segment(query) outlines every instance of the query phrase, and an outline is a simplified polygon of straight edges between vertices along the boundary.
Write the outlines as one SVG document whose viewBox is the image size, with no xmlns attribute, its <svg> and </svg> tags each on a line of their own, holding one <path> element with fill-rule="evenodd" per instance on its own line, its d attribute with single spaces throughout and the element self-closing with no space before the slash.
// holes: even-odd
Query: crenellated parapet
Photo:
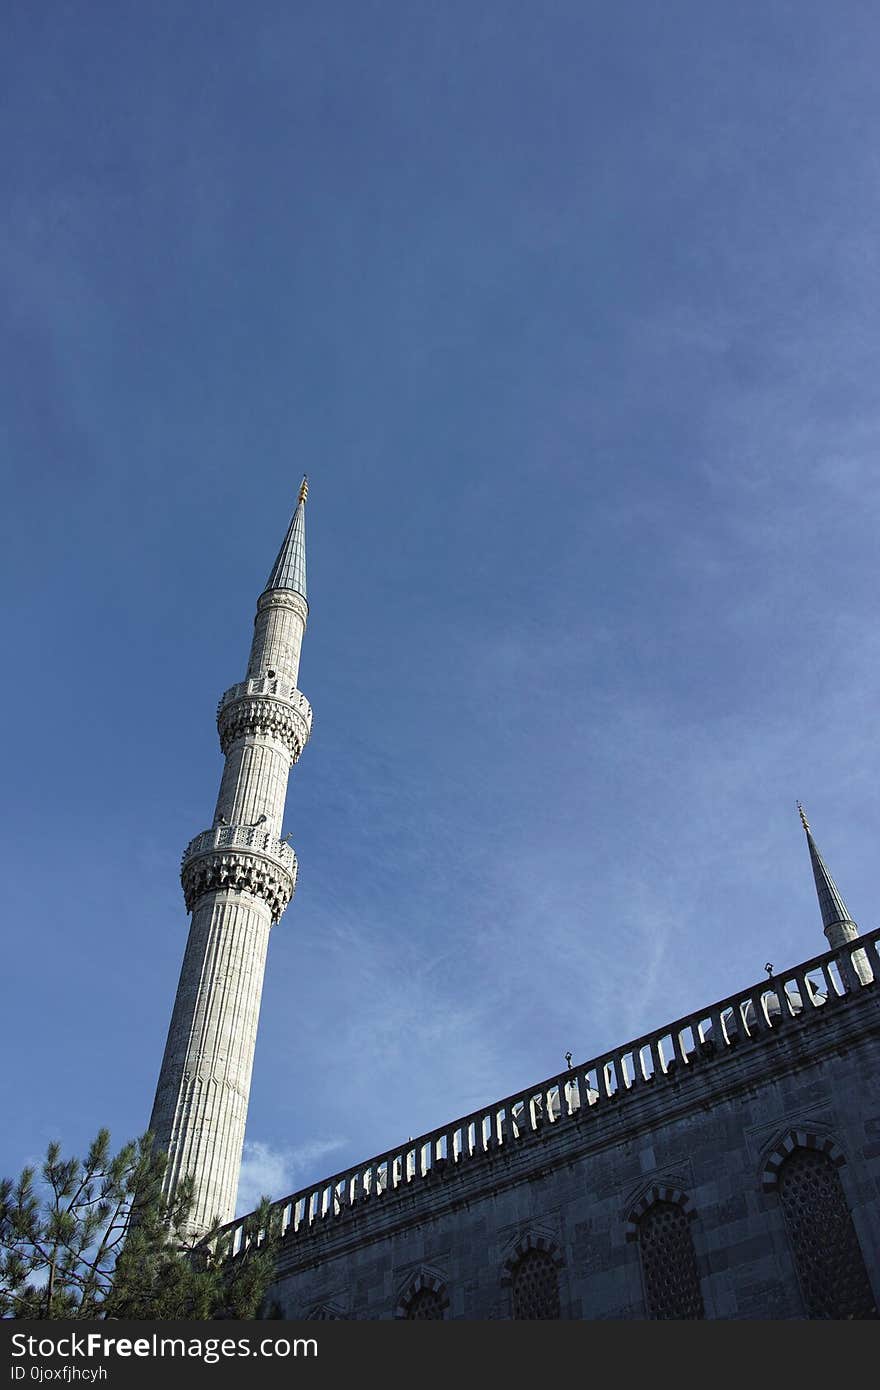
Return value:
<svg viewBox="0 0 880 1390">
<path fill-rule="evenodd" d="M 289 845 L 256 826 L 219 825 L 196 836 L 188 845 L 182 857 L 181 877 L 187 909 L 191 913 L 204 895 L 223 889 L 245 892 L 266 901 L 271 909 L 273 923 L 278 921 L 294 893 L 298 868 L 295 853 Z"/>
<path fill-rule="evenodd" d="M 289 752 L 291 766 L 297 762 L 311 733 L 312 709 L 304 695 L 288 681 L 276 676 L 265 675 L 240 682 L 227 690 L 218 704 L 217 723 L 222 751 L 225 755 L 237 740 L 246 737 L 267 737 L 282 742 Z"/>
</svg>

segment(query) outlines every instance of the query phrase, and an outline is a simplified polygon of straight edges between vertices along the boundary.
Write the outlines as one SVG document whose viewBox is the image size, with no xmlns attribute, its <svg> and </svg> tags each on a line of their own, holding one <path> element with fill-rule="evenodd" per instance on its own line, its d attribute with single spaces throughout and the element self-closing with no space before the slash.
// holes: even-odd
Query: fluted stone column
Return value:
<svg viewBox="0 0 880 1390">
<path fill-rule="evenodd" d="M 280 839 L 288 775 L 310 737 L 312 710 L 296 685 L 306 619 L 304 514 L 307 486 L 304 479 L 297 508 L 267 586 L 259 600 L 246 679 L 225 692 L 218 707 L 217 722 L 225 764 L 212 827 L 195 837 L 184 852 L 181 873 L 185 900 L 192 919 L 150 1124 L 158 1145 L 169 1154 L 165 1190 L 171 1194 L 188 1174 L 194 1177 L 195 1197 L 190 1220 L 191 1234 L 202 1234 L 216 1218 L 231 1220 L 234 1215 L 269 934 L 293 895 L 298 867 L 292 848 Z"/>
</svg>

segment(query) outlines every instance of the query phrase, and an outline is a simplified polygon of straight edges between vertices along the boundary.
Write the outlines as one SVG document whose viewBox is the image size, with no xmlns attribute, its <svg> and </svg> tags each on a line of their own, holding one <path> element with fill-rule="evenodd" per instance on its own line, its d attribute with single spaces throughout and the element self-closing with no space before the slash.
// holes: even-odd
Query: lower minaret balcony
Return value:
<svg viewBox="0 0 880 1390">
<path fill-rule="evenodd" d="M 273 923 L 278 921 L 294 893 L 298 868 L 295 853 L 289 845 L 257 826 L 218 825 L 197 835 L 188 845 L 182 857 L 181 878 L 187 909 L 190 913 L 203 897 L 220 889 L 244 892 L 264 900 L 270 905 Z"/>
</svg>

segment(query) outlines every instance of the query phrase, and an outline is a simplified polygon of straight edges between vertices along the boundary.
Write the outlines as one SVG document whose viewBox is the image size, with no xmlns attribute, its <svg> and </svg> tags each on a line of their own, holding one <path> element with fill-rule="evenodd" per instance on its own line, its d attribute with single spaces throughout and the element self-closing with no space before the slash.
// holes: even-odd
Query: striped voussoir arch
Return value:
<svg viewBox="0 0 880 1390">
<path fill-rule="evenodd" d="M 526 1254 L 532 1251 L 541 1251 L 548 1255 L 557 1269 L 562 1267 L 564 1262 L 562 1254 L 557 1244 L 547 1236 L 530 1232 L 526 1232 L 519 1238 L 502 1265 L 501 1287 L 510 1287 L 517 1266 Z"/>
<path fill-rule="evenodd" d="M 431 1292 L 437 1295 L 439 1309 L 445 1312 L 449 1305 L 449 1300 L 446 1282 L 438 1275 L 426 1270 L 420 1270 L 407 1284 L 401 1294 L 394 1315 L 395 1319 L 407 1319 L 412 1301 L 423 1291 Z"/>
<path fill-rule="evenodd" d="M 629 1241 L 635 1241 L 639 1235 L 638 1223 L 652 1205 L 658 1202 L 667 1202 L 678 1206 L 689 1220 L 694 1218 L 695 1212 L 691 1198 L 682 1190 L 672 1186 L 657 1184 L 648 1189 L 630 1210 L 625 1225 L 625 1238 Z"/>
<path fill-rule="evenodd" d="M 822 1135 L 809 1130 L 791 1129 L 774 1146 L 766 1155 L 762 1163 L 761 1182 L 763 1191 L 770 1192 L 776 1189 L 781 1166 L 796 1148 L 803 1148 L 817 1150 L 827 1155 L 837 1168 L 846 1163 L 845 1155 L 834 1139 L 827 1135 Z"/>
</svg>

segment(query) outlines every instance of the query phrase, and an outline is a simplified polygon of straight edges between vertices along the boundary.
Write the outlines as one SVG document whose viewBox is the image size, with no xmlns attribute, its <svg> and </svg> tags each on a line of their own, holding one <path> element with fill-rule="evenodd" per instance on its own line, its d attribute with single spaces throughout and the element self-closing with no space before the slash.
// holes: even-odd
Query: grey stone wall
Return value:
<svg viewBox="0 0 880 1390">
<path fill-rule="evenodd" d="M 782 1157 L 795 1143 L 824 1148 L 834 1157 L 876 1297 L 880 1301 L 880 1040 L 878 1033 L 880 987 L 870 986 L 758 1037 L 727 1055 L 709 1055 L 688 1068 L 601 1106 L 580 1109 L 469 1158 L 446 1163 L 348 1209 L 344 1207 L 287 1231 L 272 1296 L 285 1317 L 393 1318 L 400 1315 L 407 1296 L 420 1286 L 441 1289 L 449 1300 L 444 1317 L 464 1319 L 510 1318 L 510 1264 L 525 1248 L 546 1248 L 557 1261 L 563 1319 L 626 1319 L 647 1317 L 639 1244 L 631 1218 L 657 1195 L 685 1205 L 707 1319 L 803 1318 L 805 1310 L 774 1178 Z"/>
</svg>

